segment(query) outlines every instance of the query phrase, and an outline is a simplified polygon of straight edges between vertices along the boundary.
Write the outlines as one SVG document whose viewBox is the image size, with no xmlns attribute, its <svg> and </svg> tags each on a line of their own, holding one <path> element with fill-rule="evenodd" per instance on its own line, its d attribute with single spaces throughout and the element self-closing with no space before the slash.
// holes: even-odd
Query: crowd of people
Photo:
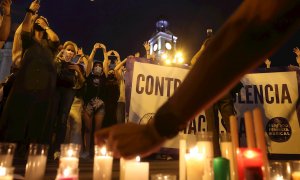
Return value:
<svg viewBox="0 0 300 180">
<path fill-rule="evenodd" d="M 60 154 L 60 145 L 63 143 L 71 143 L 82 144 L 82 158 L 89 157 L 93 152 L 93 132 L 102 128 L 125 122 L 125 93 L 124 76 L 126 59 L 122 62 L 117 51 L 113 50 L 107 50 L 105 45 L 100 43 L 95 44 L 92 51 L 89 55 L 84 54 L 83 50 L 73 41 L 68 41 L 61 43 L 58 36 L 50 26 L 48 21 L 45 17 L 38 15 L 40 5 L 38 0 L 34 0 L 27 9 L 25 17 L 23 21 L 15 32 L 13 44 L 11 73 L 2 85 L 3 91 L 3 95 L 1 100 L 0 141 L 13 142 L 17 143 L 19 155 L 25 153 L 29 143 L 50 144 L 50 155 L 56 160 Z M 0 41 L 5 41 L 8 37 L 11 22 L 10 17 L 10 12 L 11 0 L 1 0 L 1 17 L 3 16 L 0 30 L 1 34 Z M 97 50 L 102 50 L 104 60 L 95 62 L 94 57 Z"/>
<path fill-rule="evenodd" d="M 179 131 L 183 130 L 190 119 L 198 112 L 218 105 L 220 101 L 245 73 L 256 67 L 287 39 L 299 26 L 300 17 L 295 14 L 300 6 L 299 0 L 295 1 L 262 2 L 254 1 L 244 1 L 241 5 L 212 39 L 208 45 L 200 49 L 201 56 L 196 54 L 192 61 L 193 67 L 183 83 L 170 99 L 158 110 L 154 118 L 147 125 L 140 125 L 129 123 L 125 125 L 115 125 L 125 123 L 125 95 L 124 76 L 126 59 L 121 62 L 119 53 L 114 50 L 107 51 L 105 44 L 96 43 L 90 55 L 85 55 L 82 50 L 72 41 L 61 42 L 46 18 L 37 14 L 40 7 L 39 0 L 34 0 L 27 9 L 25 17 L 14 36 L 11 73 L 3 87 L 3 97 L 1 101 L 0 141 L 17 142 L 20 152 L 25 152 L 29 143 L 37 143 L 50 144 L 52 154 L 54 158 L 59 157 L 59 147 L 63 142 L 82 144 L 86 156 L 92 153 L 94 133 L 96 131 L 96 143 L 101 144 L 105 142 L 109 149 L 113 151 L 115 156 L 132 157 L 136 155 L 146 156 L 158 150 L 163 143 L 168 139 L 176 136 Z M 1 9 L 0 41 L 5 42 L 8 36 L 11 22 L 10 11 L 11 0 L 2 0 L 0 5 Z M 101 49 L 104 56 L 103 62 L 94 60 L 95 52 Z M 298 62 L 300 55 L 299 48 L 294 48 Z M 236 68 L 230 72 L 231 64 L 235 64 Z M 145 43 L 146 52 L 149 52 L 149 44 Z M 213 83 L 207 84 L 208 78 Z M 214 121 L 211 128 L 215 128 Z M 151 58 L 149 53 L 146 58 Z M 207 88 L 202 88 L 204 83 Z"/>
</svg>

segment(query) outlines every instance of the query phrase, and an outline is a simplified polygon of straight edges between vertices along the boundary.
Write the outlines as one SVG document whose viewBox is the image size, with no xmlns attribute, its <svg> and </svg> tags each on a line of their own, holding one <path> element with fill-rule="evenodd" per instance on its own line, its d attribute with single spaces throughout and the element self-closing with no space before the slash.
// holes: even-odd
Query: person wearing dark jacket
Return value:
<svg viewBox="0 0 300 180">
<path fill-rule="evenodd" d="M 31 25 L 31 16 L 37 12 L 40 6 L 37 0 L 34 0 L 31 4 L 27 11 L 22 28 L 22 46 L 23 44 L 22 60 L 20 68 L 16 74 L 15 79 L 5 105 L 1 118 L 0 131 L 4 140 L 6 141 L 19 143 L 25 146 L 29 143 L 33 142 L 38 143 L 49 144 L 51 137 L 51 129 L 53 122 L 53 100 L 56 83 L 56 71 L 54 61 L 59 43 L 59 39 L 55 32 L 49 27 L 49 24 L 46 18 L 39 16 L 34 22 L 33 20 L 34 26 Z"/>
</svg>

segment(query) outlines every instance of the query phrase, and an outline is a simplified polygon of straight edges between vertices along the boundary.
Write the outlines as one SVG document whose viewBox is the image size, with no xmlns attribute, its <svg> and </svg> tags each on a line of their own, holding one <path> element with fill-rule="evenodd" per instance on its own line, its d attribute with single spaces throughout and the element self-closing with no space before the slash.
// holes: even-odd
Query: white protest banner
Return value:
<svg viewBox="0 0 300 180">
<path fill-rule="evenodd" d="M 153 116 L 157 109 L 171 96 L 181 83 L 184 79 L 187 73 L 188 73 L 188 69 L 166 66 L 155 65 L 146 63 L 134 62 L 134 69 L 132 79 L 131 98 L 130 103 L 129 120 L 133 122 L 143 124 L 147 123 L 149 119 Z M 198 121 L 193 121 L 190 125 L 191 129 L 187 131 L 189 134 L 194 133 L 201 130 L 204 125 L 200 126 L 200 121 L 205 121 L 205 117 L 203 113 L 195 119 Z M 174 148 L 178 148 L 178 141 L 177 137 L 167 142 L 164 147 Z M 191 141 L 195 141 L 195 135 L 189 135 L 192 137 L 188 137 Z"/>
<path fill-rule="evenodd" d="M 260 107 L 264 113 L 264 122 L 269 153 L 274 154 L 300 154 L 300 143 L 297 139 L 300 135 L 299 120 L 300 114 L 298 102 L 299 93 L 298 89 L 299 85 L 299 72 L 284 69 L 277 72 L 252 73 L 244 76 L 241 81 L 244 86 L 239 94 L 235 98 L 235 108 L 237 112 L 237 116 L 239 121 L 239 133 L 241 146 L 245 146 L 245 132 L 243 115 L 245 111 L 252 110 L 256 107 Z M 136 59 L 130 59 L 131 65 L 127 65 L 128 69 L 132 69 L 127 73 L 131 76 L 127 79 L 126 91 L 130 90 L 130 93 L 127 92 L 127 101 L 130 101 L 129 120 L 136 123 L 147 123 L 149 119 L 153 116 L 157 109 L 169 98 L 184 79 L 189 70 L 181 68 L 166 66 L 155 65 L 147 63 L 136 62 Z M 185 131 L 191 144 L 195 141 L 195 133 L 199 131 L 206 131 L 206 118 L 204 112 L 201 112 L 189 125 Z M 173 148 L 178 148 L 178 137 L 166 143 L 164 147 Z M 220 122 L 220 131 L 224 129 Z"/>
<path fill-rule="evenodd" d="M 269 154 L 300 154 L 300 143 L 299 139 L 300 135 L 299 120 L 297 113 L 297 103 L 299 95 L 298 87 L 297 72 L 295 71 L 291 71 L 289 72 L 276 72 L 254 73 L 245 75 L 243 79 L 241 80 L 244 86 L 242 89 L 240 94 L 236 97 L 235 106 L 239 122 L 239 131 L 241 142 L 243 146 L 245 136 L 244 131 L 243 115 L 245 111 L 252 110 L 256 107 L 260 107 L 264 112 L 264 121 Z"/>
</svg>

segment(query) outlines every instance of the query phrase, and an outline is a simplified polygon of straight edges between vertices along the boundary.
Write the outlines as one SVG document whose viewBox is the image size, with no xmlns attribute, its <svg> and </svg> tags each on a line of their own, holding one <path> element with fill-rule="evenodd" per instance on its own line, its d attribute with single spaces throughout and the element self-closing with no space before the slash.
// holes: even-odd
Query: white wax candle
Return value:
<svg viewBox="0 0 300 180">
<path fill-rule="evenodd" d="M 111 178 L 112 170 L 113 158 L 110 156 L 95 156 L 94 159 L 93 179 L 96 180 L 110 180 Z"/>
<path fill-rule="evenodd" d="M 191 149 L 190 153 L 185 156 L 186 161 L 187 179 L 188 180 L 197 180 L 202 179 L 203 176 L 204 160 L 205 159 L 203 154 L 198 152 L 197 146 L 196 148 Z"/>
<path fill-rule="evenodd" d="M 10 173 L 9 175 L 7 171 L 9 170 L 5 167 L 1 166 L 0 166 L 0 180 L 13 180 L 13 177 Z"/>
<path fill-rule="evenodd" d="M 26 166 L 25 179 L 31 179 L 40 180 L 44 179 L 45 170 L 46 168 L 47 156 L 43 155 L 29 155 L 28 158 Z"/>
<path fill-rule="evenodd" d="M 78 180 L 78 169 L 73 169 L 69 167 L 65 167 L 67 168 L 61 168 L 58 170 L 58 174 L 57 175 L 56 180 Z"/>
<path fill-rule="evenodd" d="M 124 180 L 124 176 L 125 166 L 125 160 L 122 158 L 120 158 L 120 178 L 118 179 L 123 180 Z"/>
<path fill-rule="evenodd" d="M 12 165 L 13 159 L 13 155 L 11 154 L 7 154 L 5 155 L 0 155 L 0 166 L 7 167 L 11 167 Z"/>
<path fill-rule="evenodd" d="M 59 167 L 62 168 L 71 167 L 69 168 L 74 168 L 74 169 L 78 168 L 79 159 L 76 157 L 61 157 L 60 159 L 60 163 Z"/>
<path fill-rule="evenodd" d="M 264 166 L 264 175 L 267 179 L 271 178 L 268 176 L 270 175 L 269 168 L 269 161 L 267 155 L 268 153 L 266 144 L 265 133 L 265 127 L 263 123 L 264 121 L 262 113 L 260 109 L 258 108 L 256 108 L 253 110 L 254 122 L 257 147 L 260 149 L 261 149 Z"/>
<path fill-rule="evenodd" d="M 281 175 L 276 175 L 273 177 L 271 177 L 271 180 L 284 180 L 283 176 Z"/>
<path fill-rule="evenodd" d="M 213 158 L 204 158 L 203 163 L 203 180 L 210 180 L 214 179 L 213 170 L 214 172 L 213 167 Z"/>
<path fill-rule="evenodd" d="M 179 156 L 179 180 L 186 180 L 186 166 L 185 162 L 186 146 L 186 139 L 182 138 L 179 141 L 179 149 L 180 147 Z"/>
<path fill-rule="evenodd" d="M 292 180 L 300 180 L 300 171 L 295 171 L 297 172 L 293 172 L 291 176 L 292 176 Z"/>
<path fill-rule="evenodd" d="M 251 111 L 246 111 L 244 114 L 244 119 L 245 123 L 246 133 L 247 147 L 250 148 L 256 148 L 255 135 L 254 131 L 254 127 L 252 113 Z"/>
<path fill-rule="evenodd" d="M 220 145 L 222 158 L 223 157 L 227 159 L 230 161 L 230 175 L 232 180 L 236 179 L 235 178 L 235 169 L 236 169 L 234 165 L 234 159 L 233 150 L 233 146 L 232 142 L 228 141 L 229 142 L 221 142 Z"/>
<path fill-rule="evenodd" d="M 200 153 L 206 158 L 213 158 L 214 151 L 213 150 L 213 143 L 210 141 L 199 141 L 198 140 L 197 145 L 199 152 Z"/>
<path fill-rule="evenodd" d="M 142 162 L 128 161 L 130 162 L 126 162 L 124 173 L 124 180 L 148 180 L 149 178 L 149 163 L 147 162 Z"/>
<path fill-rule="evenodd" d="M 124 176 L 125 172 L 126 163 L 131 161 L 135 162 L 136 160 L 135 159 L 125 160 L 124 158 L 120 158 L 120 180 L 124 180 Z"/>
<path fill-rule="evenodd" d="M 13 180 L 13 176 L 11 175 L 6 175 L 4 176 L 0 176 L 0 180 Z"/>
</svg>

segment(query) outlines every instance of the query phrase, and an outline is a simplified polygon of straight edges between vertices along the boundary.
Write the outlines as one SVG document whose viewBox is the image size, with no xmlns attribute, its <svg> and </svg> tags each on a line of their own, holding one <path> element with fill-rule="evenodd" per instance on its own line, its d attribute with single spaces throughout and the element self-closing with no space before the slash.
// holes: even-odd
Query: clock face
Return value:
<svg viewBox="0 0 300 180">
<path fill-rule="evenodd" d="M 158 44 L 154 44 L 153 49 L 155 52 L 156 50 L 157 52 Z"/>
<path fill-rule="evenodd" d="M 172 46 L 168 41 L 165 45 L 166 49 L 171 50 L 172 48 Z"/>
</svg>

